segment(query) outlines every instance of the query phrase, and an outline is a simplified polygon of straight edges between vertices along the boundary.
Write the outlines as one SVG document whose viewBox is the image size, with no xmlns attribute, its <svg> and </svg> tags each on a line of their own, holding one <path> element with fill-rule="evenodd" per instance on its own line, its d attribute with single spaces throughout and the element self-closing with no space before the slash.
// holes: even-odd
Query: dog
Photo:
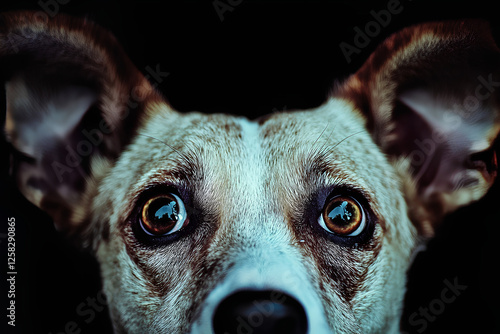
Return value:
<svg viewBox="0 0 500 334">
<path fill-rule="evenodd" d="M 151 81 L 166 74 L 158 68 L 150 68 L 146 75 L 137 70 L 110 33 L 90 21 L 60 14 L 49 20 L 32 12 L 3 13 L 0 23 L 0 64 L 6 99 L 5 137 L 11 146 L 11 173 L 24 197 L 52 216 L 57 229 L 94 254 L 98 261 L 115 333 L 399 333 L 406 274 L 418 247 L 432 237 L 444 216 L 483 197 L 495 180 L 498 170 L 495 143 L 500 131 L 499 95 L 500 77 L 500 55 L 486 22 L 473 20 L 426 23 L 404 29 L 385 40 L 358 71 L 335 85 L 328 100 L 317 109 L 276 113 L 253 120 L 224 114 L 178 113 L 160 96 Z"/>
</svg>

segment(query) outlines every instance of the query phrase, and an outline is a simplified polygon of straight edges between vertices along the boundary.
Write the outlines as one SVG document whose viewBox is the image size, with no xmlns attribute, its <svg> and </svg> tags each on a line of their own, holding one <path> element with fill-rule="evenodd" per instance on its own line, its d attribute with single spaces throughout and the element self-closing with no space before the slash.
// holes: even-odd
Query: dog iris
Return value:
<svg viewBox="0 0 500 334">
<path fill-rule="evenodd" d="M 322 227 L 335 234 L 343 236 L 354 236 L 360 234 L 365 225 L 363 211 L 359 203 L 354 199 L 350 197 L 336 196 L 329 201 L 324 208 L 319 222 Z"/>
<path fill-rule="evenodd" d="M 182 202 L 178 196 L 174 194 L 168 194 L 166 195 L 162 195 L 149 199 L 142 208 L 141 221 L 141 225 L 145 232 L 151 235 L 163 235 L 172 233 L 180 229 L 183 225 L 186 218 L 186 211 Z"/>
</svg>

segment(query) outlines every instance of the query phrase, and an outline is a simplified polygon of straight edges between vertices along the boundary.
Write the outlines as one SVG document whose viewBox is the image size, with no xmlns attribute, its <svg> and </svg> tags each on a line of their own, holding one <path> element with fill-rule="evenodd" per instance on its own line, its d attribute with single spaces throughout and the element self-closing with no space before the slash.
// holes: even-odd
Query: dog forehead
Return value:
<svg viewBox="0 0 500 334">
<path fill-rule="evenodd" d="M 312 110 L 272 114 L 263 120 L 252 121 L 245 118 L 222 114 L 182 113 L 173 113 L 157 112 L 149 119 L 139 133 L 139 145 L 134 146 L 134 151 L 141 151 L 142 157 L 155 156 L 159 158 L 142 159 L 148 161 L 148 165 L 143 165 L 145 169 L 164 166 L 168 169 L 170 164 L 187 156 L 191 158 L 190 167 L 203 173 L 205 177 L 218 178 L 221 182 L 229 177 L 239 182 L 245 176 L 269 180 L 276 173 L 290 172 L 302 173 L 306 167 L 320 167 L 320 158 L 329 159 L 330 167 L 336 165 L 338 171 L 344 170 L 356 177 L 357 161 L 371 158 L 373 150 L 371 139 L 366 131 L 362 120 L 354 113 L 349 105 L 341 101 L 333 101 L 319 108 Z M 304 167 L 301 170 L 293 167 Z M 259 171 L 260 175 L 252 175 Z"/>
<path fill-rule="evenodd" d="M 220 190 L 230 191 L 229 187 L 241 187 L 248 182 L 254 187 L 261 182 L 274 182 L 275 176 L 286 175 L 298 179 L 305 177 L 308 172 L 315 168 L 326 168 L 333 172 L 339 173 L 338 177 L 345 179 L 349 176 L 355 182 L 363 180 L 357 176 L 368 174 L 362 169 L 381 163 L 380 152 L 371 140 L 364 127 L 363 120 L 355 114 L 347 103 L 334 100 L 317 109 L 297 112 L 277 113 L 271 115 L 264 120 L 251 121 L 244 118 L 221 114 L 183 113 L 172 112 L 163 106 L 155 106 L 143 122 L 134 141 L 120 159 L 115 169 L 114 182 L 123 179 L 120 184 L 126 185 L 132 182 L 139 187 L 147 184 L 151 178 L 174 169 L 181 172 L 188 169 L 197 172 L 198 176 L 203 175 L 204 179 L 199 180 L 223 186 Z"/>
<path fill-rule="evenodd" d="M 168 180 L 168 176 L 173 171 L 187 178 L 193 176 L 192 184 L 196 186 L 200 200 L 218 206 L 237 205 L 258 198 L 270 204 L 278 204 L 291 191 L 298 195 L 316 191 L 318 179 L 308 178 L 308 174 L 325 172 L 330 180 L 335 179 L 340 184 L 355 185 L 374 193 L 375 200 L 389 199 L 391 194 L 379 194 L 383 189 L 387 189 L 386 183 L 393 178 L 389 164 L 364 128 L 364 120 L 357 115 L 349 104 L 342 101 L 333 100 L 320 107 L 312 110 L 273 114 L 262 121 L 251 121 L 244 118 L 221 114 L 183 113 L 172 112 L 161 106 L 156 108 L 144 122 L 134 141 L 120 159 L 108 181 L 108 189 L 118 189 L 114 185 L 119 184 L 121 189 L 129 189 L 128 195 L 117 194 L 124 208 L 129 207 L 134 195 L 151 186 Z M 393 189 L 397 187 L 394 181 L 390 181 Z"/>
<path fill-rule="evenodd" d="M 387 163 L 365 127 L 365 119 L 359 115 L 351 105 L 343 100 L 332 99 L 320 107 L 310 110 L 281 113 L 276 113 L 266 118 L 261 123 L 261 145 L 264 151 L 270 167 L 282 169 L 274 173 L 292 173 L 301 178 L 307 177 L 310 173 L 325 174 L 333 179 L 353 185 L 358 185 L 364 187 L 371 187 L 369 178 L 382 178 L 384 175 L 374 175 L 366 170 L 369 168 L 383 169 Z"/>
</svg>

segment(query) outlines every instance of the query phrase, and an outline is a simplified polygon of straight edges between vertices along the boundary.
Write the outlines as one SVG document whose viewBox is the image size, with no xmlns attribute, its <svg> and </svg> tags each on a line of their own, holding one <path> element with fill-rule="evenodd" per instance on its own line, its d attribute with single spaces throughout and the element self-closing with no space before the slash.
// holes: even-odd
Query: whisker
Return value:
<svg viewBox="0 0 500 334">
<path fill-rule="evenodd" d="M 356 135 L 364 132 L 366 130 L 361 130 L 359 131 L 354 133 L 347 136 L 341 140 L 336 144 L 332 147 L 330 148 L 332 149 L 336 147 L 346 140 Z"/>
<path fill-rule="evenodd" d="M 327 123 L 327 124 L 318 137 L 311 146 L 310 151 L 309 149 L 308 156 L 310 160 L 312 156 L 315 148 L 315 146 L 321 137 L 322 137 L 329 125 L 329 123 Z M 319 151 L 321 151 L 323 149 L 324 145 L 323 143 L 323 146 L 319 148 L 318 152 Z M 334 126 L 334 129 L 331 131 L 333 132 L 335 128 Z"/>
<path fill-rule="evenodd" d="M 329 160 L 328 158 L 329 154 L 332 150 L 343 142 L 352 137 L 363 132 L 364 132 L 364 130 L 360 130 L 360 131 L 348 135 L 339 141 L 334 145 L 332 146 L 328 146 L 329 141 L 324 142 L 322 145 L 313 149 L 309 152 L 309 156 L 307 161 L 312 162 L 313 160 L 316 161 L 323 161 L 324 164 L 325 162 Z M 318 166 L 317 162 L 313 165 L 316 166 L 313 168 L 318 168 Z M 317 139 L 316 142 L 318 141 Z"/>
<path fill-rule="evenodd" d="M 138 133 L 140 134 L 137 135 L 146 137 L 152 139 L 153 139 L 167 146 L 174 151 L 189 165 L 191 161 L 188 156 L 184 153 L 179 151 L 172 146 L 162 140 L 159 139 L 153 136 Z"/>
</svg>

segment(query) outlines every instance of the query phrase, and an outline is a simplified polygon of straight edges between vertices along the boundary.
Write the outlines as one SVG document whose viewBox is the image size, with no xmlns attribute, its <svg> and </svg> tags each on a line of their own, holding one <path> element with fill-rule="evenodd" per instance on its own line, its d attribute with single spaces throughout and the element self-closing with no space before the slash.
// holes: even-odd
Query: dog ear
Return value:
<svg viewBox="0 0 500 334">
<path fill-rule="evenodd" d="M 89 207 L 94 191 L 95 171 L 100 169 L 99 174 L 105 174 L 105 166 L 112 164 L 132 138 L 146 104 L 159 98 L 150 83 L 133 65 L 111 34 L 87 20 L 73 18 L 60 14 L 51 19 L 38 13 L 23 12 L 3 14 L 0 18 L 0 78 L 5 85 L 6 109 L 5 136 L 14 148 L 11 161 L 13 172 L 21 192 L 33 203 L 51 215 L 58 229 L 71 233 L 78 229 Z"/>
<path fill-rule="evenodd" d="M 447 213 L 482 197 L 493 183 L 496 176 L 497 162 L 493 144 L 500 131 L 499 99 L 500 95 L 500 54 L 486 22 L 472 20 L 456 22 L 430 23 L 408 28 L 392 36 L 376 49 L 363 66 L 338 89 L 337 95 L 348 100 L 365 116 L 367 127 L 375 141 L 388 156 L 402 175 L 403 185 L 411 216 L 423 236 L 432 236 L 436 225 Z"/>
</svg>

